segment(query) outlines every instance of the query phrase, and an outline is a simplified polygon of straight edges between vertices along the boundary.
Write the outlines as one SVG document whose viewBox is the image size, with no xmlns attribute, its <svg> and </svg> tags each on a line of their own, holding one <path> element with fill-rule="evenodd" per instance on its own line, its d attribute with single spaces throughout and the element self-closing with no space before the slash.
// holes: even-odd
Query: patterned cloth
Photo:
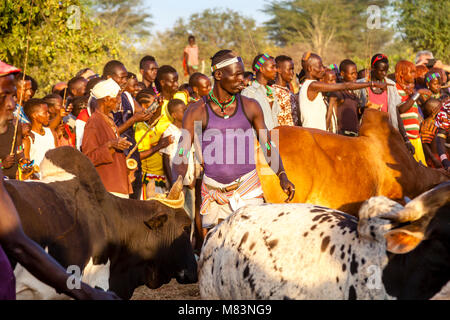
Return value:
<svg viewBox="0 0 450 320">
<path fill-rule="evenodd" d="M 22 123 L 29 124 L 31 123 L 27 117 L 24 111 L 23 107 L 18 104 L 16 104 L 16 107 L 14 112 L 13 113 L 14 117 L 20 117 L 19 120 Z"/>
<path fill-rule="evenodd" d="M 400 114 L 406 133 L 407 137 L 411 139 L 416 139 L 420 137 L 420 132 L 419 111 L 418 106 L 416 102 L 414 102 L 413 106 L 405 112 Z M 404 102 L 408 100 L 410 96 L 397 84 L 396 84 L 398 92 L 401 98 L 401 101 Z"/>
<path fill-rule="evenodd" d="M 447 99 L 443 104 L 439 113 L 437 114 L 435 124 L 437 128 L 441 128 L 445 130 L 448 135 L 448 132 L 450 128 L 450 99 Z"/>
<path fill-rule="evenodd" d="M 278 115 L 278 122 L 279 126 L 284 125 L 290 126 L 297 125 L 298 121 L 298 112 L 297 103 L 294 94 L 290 91 L 288 87 L 284 87 L 277 85 L 273 85 L 275 96 L 279 103 L 280 107 L 280 111 Z"/>
<path fill-rule="evenodd" d="M 224 205 L 230 203 L 232 208 L 234 211 L 241 207 L 244 200 L 255 198 L 263 198 L 263 195 L 259 178 L 256 169 L 241 177 L 243 181 L 239 182 L 239 187 L 235 190 L 223 193 L 216 189 L 209 189 L 204 179 L 201 188 L 202 203 L 200 209 L 200 214 L 205 215 L 209 213 L 209 204 L 212 202 L 216 202 L 220 205 Z"/>
</svg>

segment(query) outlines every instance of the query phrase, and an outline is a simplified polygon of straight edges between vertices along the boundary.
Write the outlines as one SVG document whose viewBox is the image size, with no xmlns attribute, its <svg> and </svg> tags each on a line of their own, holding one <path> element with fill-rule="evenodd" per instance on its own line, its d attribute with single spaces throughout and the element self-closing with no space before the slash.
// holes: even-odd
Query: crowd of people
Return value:
<svg viewBox="0 0 450 320">
<path fill-rule="evenodd" d="M 69 80 L 56 83 L 44 98 L 34 98 L 38 85 L 32 76 L 0 61 L 0 99 L 0 164 L 6 178 L 24 180 L 41 178 L 39 166 L 47 151 L 56 147 L 69 146 L 79 150 L 89 158 L 96 169 L 107 191 L 119 197 L 143 200 L 151 199 L 155 193 L 166 193 L 181 174 L 184 179 L 185 209 L 203 237 L 207 231 L 242 205 L 263 203 L 264 199 L 254 162 L 250 161 L 255 143 L 263 147 L 268 158 L 278 157 L 276 173 L 289 200 L 293 198 L 295 186 L 289 181 L 269 132 L 263 136 L 259 132 L 281 126 L 297 126 L 318 129 L 350 137 L 357 137 L 365 109 L 370 108 L 387 113 L 392 126 L 399 131 L 414 158 L 425 166 L 449 170 L 450 91 L 448 81 L 450 67 L 437 60 L 427 51 L 418 52 L 415 62 L 401 60 L 395 66 L 395 72 L 389 75 L 389 58 L 381 52 L 372 56 L 369 68 L 360 70 L 350 58 L 326 67 L 318 54 L 306 51 L 301 60 L 301 72 L 295 76 L 295 60 L 285 55 L 274 57 L 268 54 L 259 54 L 253 59 L 251 71 L 245 71 L 242 59 L 230 50 L 220 50 L 211 59 L 211 76 L 198 72 L 198 47 L 191 35 L 184 53 L 184 73 L 190 76 L 188 83 L 180 84 L 177 70 L 169 65 L 159 65 L 154 57 L 147 55 L 139 63 L 140 77 L 130 72 L 122 62 L 115 60 L 107 62 L 100 74 L 89 68 L 82 69 Z M 245 151 L 227 143 L 234 138 L 246 140 Z M 15 96 L 14 104 L 4 101 L 7 94 Z M 219 150 L 211 144 L 222 139 Z M 223 159 L 209 161 L 220 153 Z M 196 132 L 195 123 L 201 123 L 201 130 Z M 190 135 L 186 140 L 183 130 Z M 8 76 L 13 83 L 6 82 Z"/>
</svg>

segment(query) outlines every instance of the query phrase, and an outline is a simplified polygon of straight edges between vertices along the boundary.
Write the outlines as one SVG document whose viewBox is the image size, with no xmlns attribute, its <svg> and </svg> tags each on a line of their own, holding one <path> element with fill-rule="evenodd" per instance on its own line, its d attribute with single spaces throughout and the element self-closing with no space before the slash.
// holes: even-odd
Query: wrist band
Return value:
<svg viewBox="0 0 450 320">
<path fill-rule="evenodd" d="M 448 160 L 448 158 L 446 154 L 442 154 L 441 156 L 440 154 L 440 158 L 441 162 L 445 160 Z"/>
<path fill-rule="evenodd" d="M 278 176 L 279 178 L 282 173 L 283 173 L 287 174 L 286 173 L 283 169 L 281 172 L 276 175 Z"/>
<path fill-rule="evenodd" d="M 410 98 L 415 101 L 420 97 L 420 93 L 417 92 Z"/>
</svg>

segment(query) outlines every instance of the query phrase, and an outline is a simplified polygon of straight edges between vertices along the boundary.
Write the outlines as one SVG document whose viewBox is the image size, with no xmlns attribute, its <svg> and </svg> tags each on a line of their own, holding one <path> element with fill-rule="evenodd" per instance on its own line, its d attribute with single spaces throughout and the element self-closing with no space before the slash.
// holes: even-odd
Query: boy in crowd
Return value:
<svg viewBox="0 0 450 320">
<path fill-rule="evenodd" d="M 63 118 L 69 114 L 63 107 L 63 100 L 59 95 L 55 94 L 51 94 L 44 97 L 44 101 L 46 102 L 50 116 L 50 120 L 49 127 L 54 128 L 53 133 L 55 135 L 56 143 L 56 147 L 69 145 L 70 146 L 75 146 L 75 140 L 76 138 L 74 130 L 74 126 L 70 127 L 67 123 L 62 122 Z"/>
<path fill-rule="evenodd" d="M 168 105 L 168 110 L 173 119 L 173 123 L 170 124 L 163 134 L 162 139 L 172 136 L 175 141 L 159 151 L 162 155 L 164 172 L 168 182 L 170 190 L 172 183 L 172 164 L 177 152 L 178 142 L 182 134 L 181 130 L 183 117 L 187 108 L 183 101 L 176 99 L 172 99 Z M 194 151 L 194 147 L 192 146 L 189 153 L 188 160 L 188 169 L 183 181 L 185 197 L 184 207 L 192 221 L 191 230 L 191 241 L 194 230 L 195 206 L 195 183 L 194 160 L 193 155 Z"/>
<path fill-rule="evenodd" d="M 294 63 L 291 57 L 280 55 L 275 58 L 277 73 L 274 86 L 273 84 L 275 96 L 278 100 L 280 107 L 280 111 L 278 115 L 278 124 L 281 125 L 293 126 L 298 125 L 298 108 L 296 100 L 291 88 L 290 87 L 290 83 L 294 77 Z"/>
<path fill-rule="evenodd" d="M 336 92 L 332 92 L 330 97 L 336 97 L 338 100 L 337 116 L 338 124 L 338 133 L 347 136 L 358 136 L 359 130 L 359 124 L 358 111 L 360 107 L 359 102 L 359 97 L 352 91 L 346 90 Z M 339 67 L 340 75 L 344 83 L 355 83 L 357 79 L 357 67 L 355 63 L 348 59 L 346 59 L 341 62 Z"/>
<path fill-rule="evenodd" d="M 85 95 L 86 87 L 88 80 L 83 77 L 79 76 L 80 77 L 75 77 L 70 80 L 69 79 L 68 86 L 67 97 L 65 98 L 72 97 L 76 97 L 83 96 Z"/>
<path fill-rule="evenodd" d="M 56 147 L 55 138 L 52 132 L 52 129 L 47 126 L 49 126 L 50 116 L 46 102 L 42 99 L 29 99 L 24 106 L 24 111 L 27 117 L 31 122 L 31 131 L 34 136 L 34 140 L 29 138 L 23 140 L 25 157 L 39 166 L 47 151 Z"/>
<path fill-rule="evenodd" d="M 331 96 L 332 92 L 328 92 L 324 94 L 324 101 L 326 105 L 327 109 L 326 118 L 326 128 L 328 132 L 338 133 L 338 125 L 337 116 L 338 100 L 336 96 Z M 337 75 L 335 71 L 331 69 L 327 69 L 323 78 L 322 81 L 327 84 L 333 84 L 337 83 Z"/>
<path fill-rule="evenodd" d="M 158 92 L 156 88 L 154 83 L 156 79 L 158 69 L 158 65 L 154 57 L 152 56 L 146 55 L 148 56 L 143 57 L 140 62 L 140 72 L 142 76 L 142 82 L 141 82 L 144 86 L 146 88 L 150 88 L 156 93 Z"/>
<path fill-rule="evenodd" d="M 205 75 L 201 73 L 197 72 L 191 75 L 189 79 L 189 85 L 192 89 L 193 93 L 190 97 L 189 99 L 189 103 L 198 101 L 202 97 L 208 95 L 211 90 L 211 82 L 209 78 Z"/>
<path fill-rule="evenodd" d="M 441 90 L 441 77 L 440 73 L 434 72 L 430 71 L 432 72 L 427 72 L 425 76 L 425 84 L 427 88 L 431 91 L 431 98 L 433 98 L 441 100 L 447 97 L 446 96 Z"/>
<path fill-rule="evenodd" d="M 190 35 L 188 38 L 188 45 L 185 47 L 184 52 L 184 61 L 186 62 L 186 66 L 188 74 L 191 75 L 198 70 L 199 58 L 198 60 L 199 54 L 199 50 L 194 36 Z"/>
<path fill-rule="evenodd" d="M 18 72 L 20 73 L 15 74 L 15 85 L 17 89 L 17 93 L 16 97 L 17 97 L 16 109 L 14 112 L 14 117 L 20 117 L 19 119 L 21 123 L 25 123 L 29 124 L 30 120 L 26 116 L 24 112 L 23 106 L 28 100 L 32 98 L 33 95 L 32 90 L 32 84 L 31 80 L 26 77 L 22 72 Z M 18 104 L 22 101 L 21 105 Z"/>
<path fill-rule="evenodd" d="M 421 126 L 420 131 L 421 139 L 425 156 L 426 157 L 427 165 L 434 168 L 441 168 L 442 165 L 437 154 L 435 137 L 436 139 L 437 128 L 435 124 L 437 114 L 439 113 L 442 104 L 438 99 L 431 98 L 423 105 L 424 120 Z"/>
<path fill-rule="evenodd" d="M 141 90 L 140 89 L 138 85 L 138 81 L 136 76 L 134 73 L 130 72 L 128 72 L 127 81 L 127 83 L 125 87 L 125 91 L 129 93 L 130 93 L 133 98 L 136 98 L 137 93 Z"/>
</svg>

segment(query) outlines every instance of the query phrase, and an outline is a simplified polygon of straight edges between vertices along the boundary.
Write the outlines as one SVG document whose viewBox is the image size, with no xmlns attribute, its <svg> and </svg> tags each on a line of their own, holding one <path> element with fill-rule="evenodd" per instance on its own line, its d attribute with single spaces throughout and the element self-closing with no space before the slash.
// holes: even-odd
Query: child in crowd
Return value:
<svg viewBox="0 0 450 320">
<path fill-rule="evenodd" d="M 131 94 L 132 97 L 135 98 L 140 90 L 139 83 L 137 78 L 135 74 L 131 72 L 128 72 L 127 81 L 127 83 L 125 87 L 125 91 Z"/>
<path fill-rule="evenodd" d="M 431 91 L 431 98 L 437 99 L 441 99 L 444 98 L 441 91 L 441 77 L 439 73 L 435 72 L 428 72 L 425 76 L 425 84 L 427 88 Z"/>
<path fill-rule="evenodd" d="M 44 99 L 48 107 L 48 111 L 50 115 L 50 122 L 49 127 L 54 128 L 52 131 L 55 137 L 57 147 L 69 145 L 70 146 L 75 146 L 75 139 L 76 139 L 74 126 L 72 127 L 67 124 L 63 122 L 63 118 L 69 114 L 63 107 L 63 99 L 59 95 L 55 94 L 45 96 Z"/>
<path fill-rule="evenodd" d="M 168 111 L 174 120 L 165 131 L 162 136 L 162 138 L 172 136 L 175 142 L 160 150 L 162 155 L 164 172 L 169 184 L 173 181 L 172 176 L 172 165 L 177 153 L 178 142 L 181 136 L 182 132 L 181 130 L 183 117 L 187 108 L 183 101 L 176 99 L 172 99 L 168 105 Z M 183 182 L 184 187 L 183 190 L 185 194 L 185 201 L 184 206 L 192 221 L 191 230 L 191 240 L 194 229 L 195 207 L 195 176 L 194 159 L 193 155 L 194 151 L 194 146 L 189 150 L 181 150 L 178 152 L 188 153 L 188 159 L 189 159 L 187 172 Z"/>
<path fill-rule="evenodd" d="M 437 128 L 435 124 L 436 117 L 439 112 L 441 108 L 442 103 L 438 100 L 430 97 L 423 107 L 423 111 L 425 120 L 423 122 L 420 129 L 420 133 L 424 152 L 428 166 L 435 168 L 441 168 L 442 166 L 441 162 L 437 154 L 436 143 L 435 137 L 436 139 Z"/>
<path fill-rule="evenodd" d="M 336 96 L 331 96 L 331 92 L 327 92 L 322 95 L 327 108 L 326 121 L 327 131 L 334 133 L 338 132 L 337 111 L 338 100 Z M 331 69 L 327 69 L 325 72 L 324 78 L 321 80 L 325 83 L 330 84 L 337 83 L 337 79 L 336 72 Z"/>
<path fill-rule="evenodd" d="M 342 91 L 332 92 L 329 97 L 336 97 L 338 101 L 337 113 L 338 127 L 338 133 L 347 136 L 358 136 L 359 130 L 359 118 L 358 116 L 360 107 L 359 98 L 352 90 L 344 90 Z M 348 59 L 346 59 L 341 62 L 339 67 L 341 79 L 345 82 L 356 82 L 357 78 L 357 67 L 355 63 Z"/>
<path fill-rule="evenodd" d="M 189 103 L 195 102 L 201 99 L 201 97 L 208 95 L 212 88 L 210 79 L 204 74 L 197 72 L 193 74 L 192 74 L 189 79 L 189 86 L 192 90 L 192 94 L 190 96 Z"/>
<path fill-rule="evenodd" d="M 55 148 L 56 145 L 54 136 L 51 129 L 48 127 L 50 119 L 50 115 L 48 110 L 48 106 L 43 99 L 29 99 L 24 106 L 24 111 L 27 117 L 31 122 L 31 131 L 34 136 L 34 139 L 28 138 L 23 140 L 25 157 L 39 166 L 44 158 L 46 152 L 51 149 Z"/>
</svg>

